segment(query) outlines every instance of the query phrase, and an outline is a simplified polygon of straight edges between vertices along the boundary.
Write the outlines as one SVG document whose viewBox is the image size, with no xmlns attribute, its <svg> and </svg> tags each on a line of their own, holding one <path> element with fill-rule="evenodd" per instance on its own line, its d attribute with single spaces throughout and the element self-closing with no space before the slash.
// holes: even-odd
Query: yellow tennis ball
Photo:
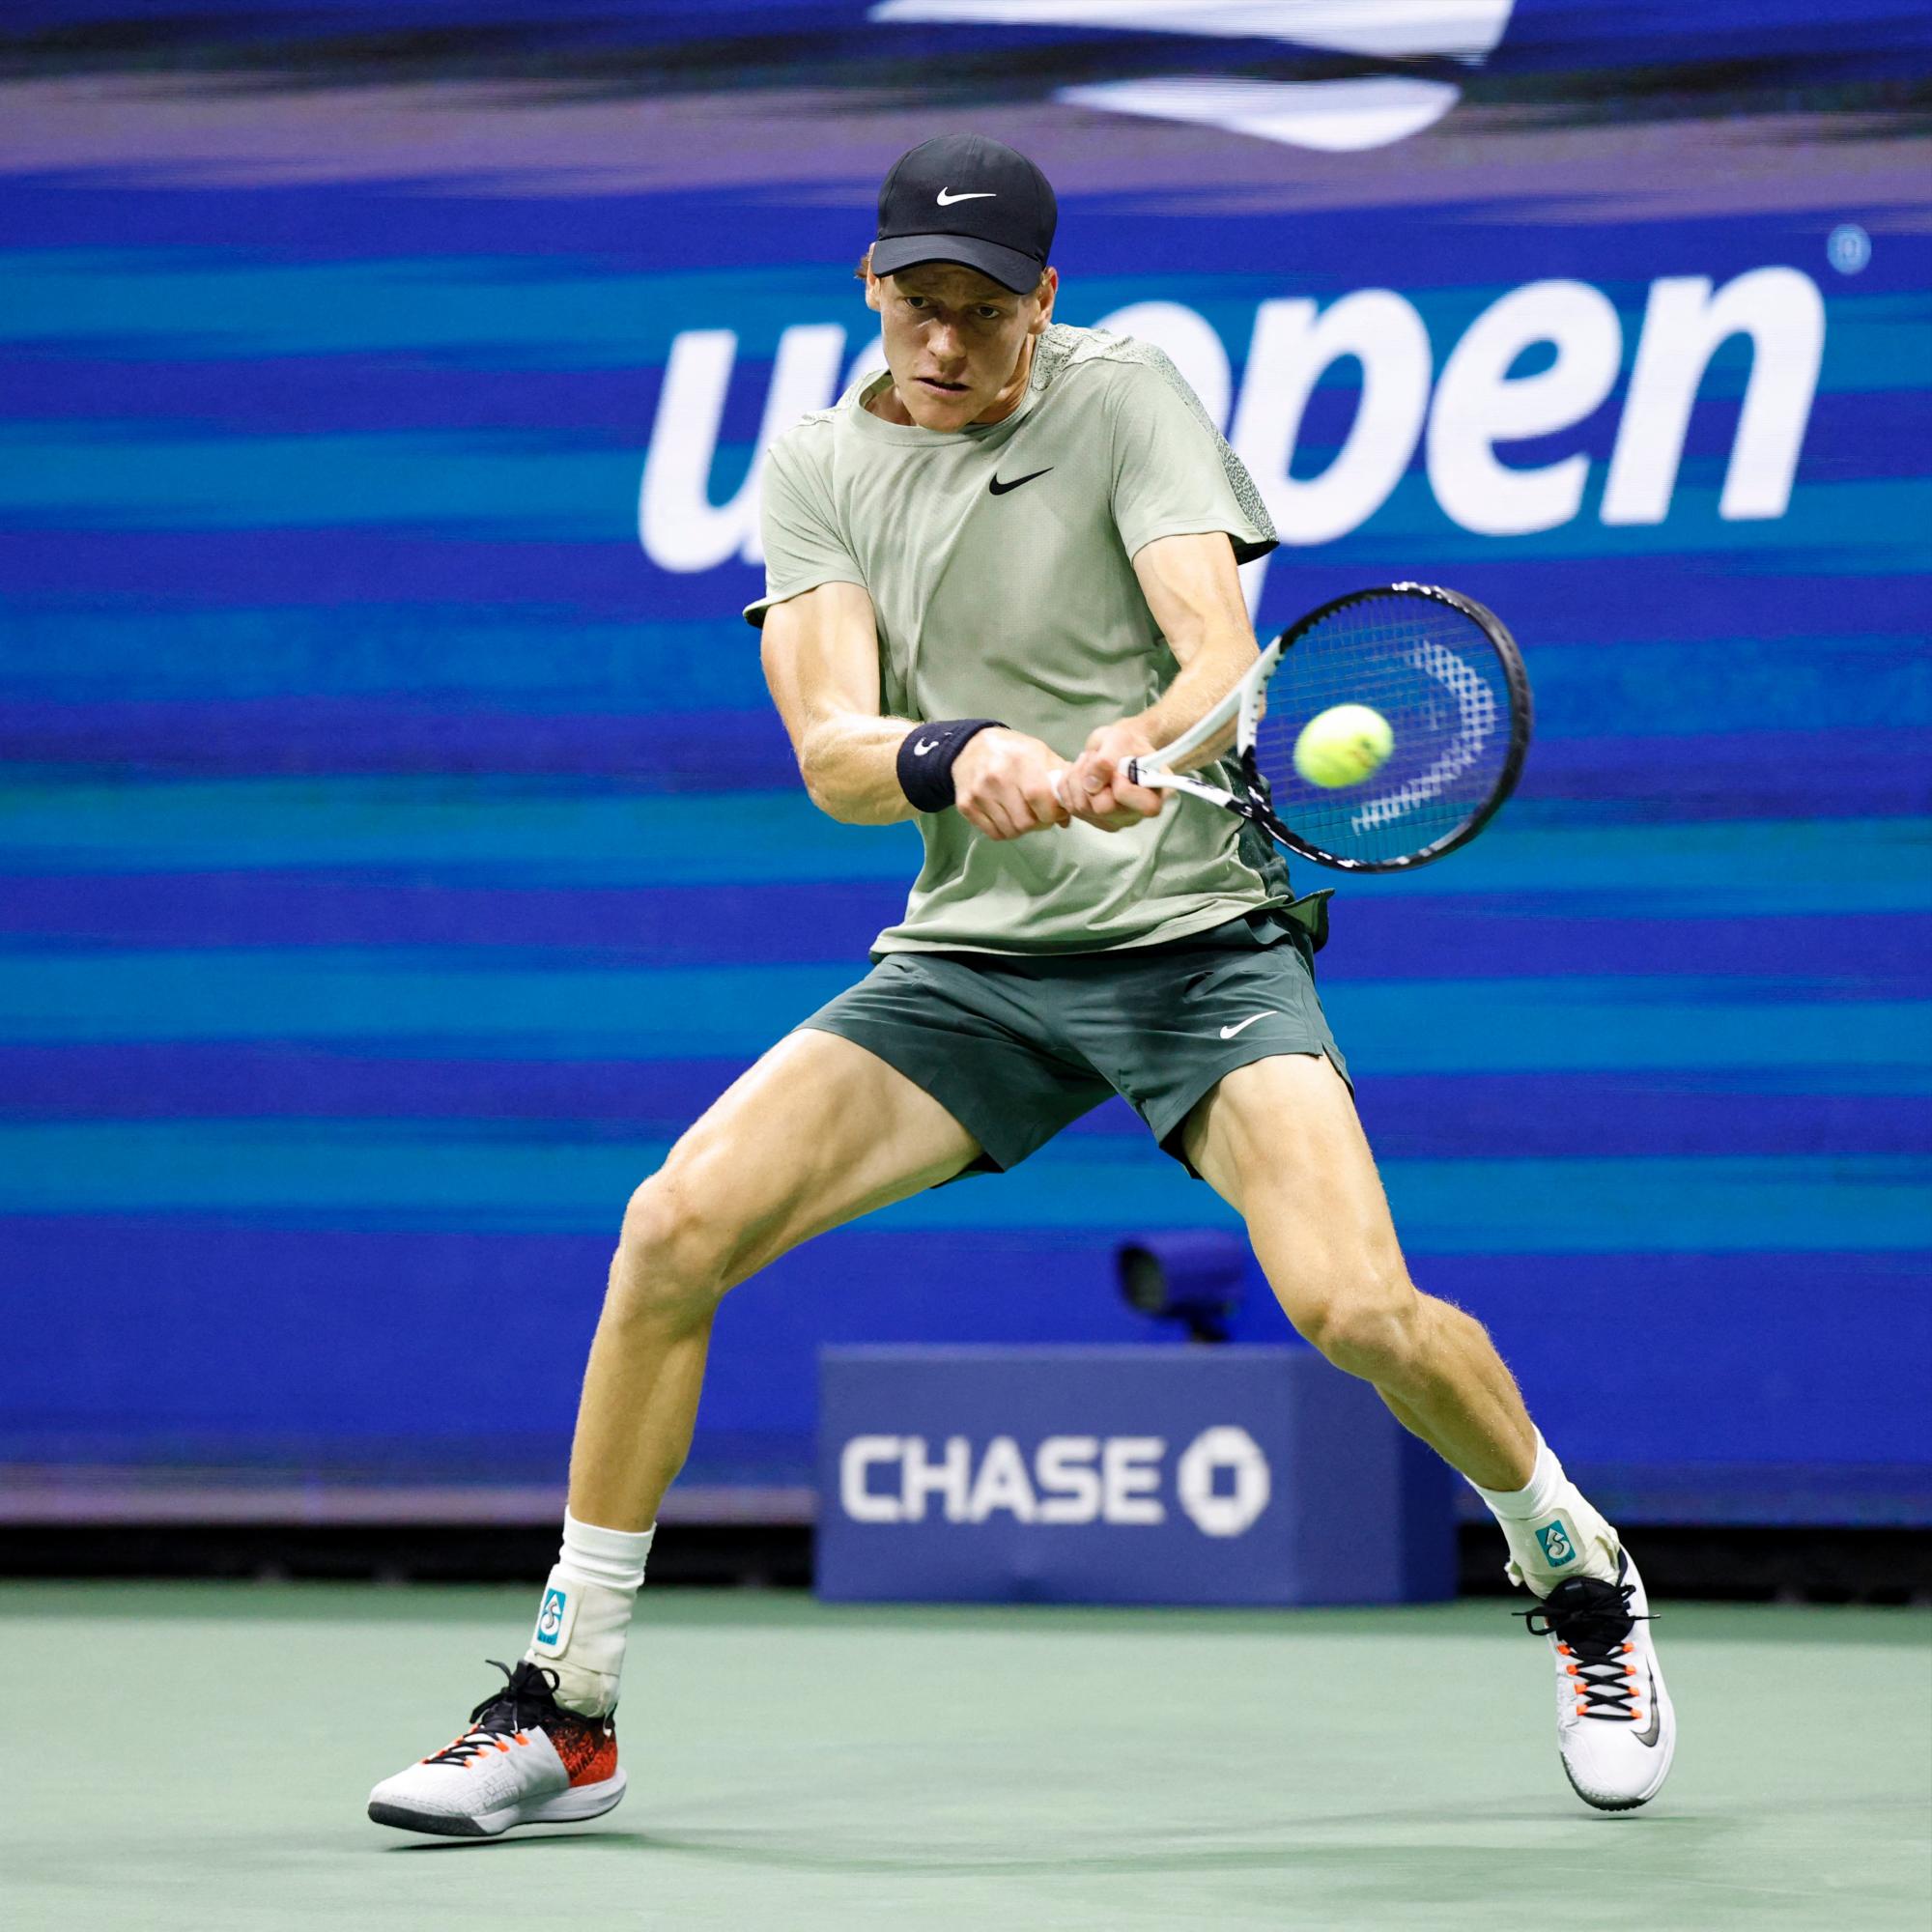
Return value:
<svg viewBox="0 0 1932 1932">
<path fill-rule="evenodd" d="M 1358 703 L 1345 703 L 1323 710 L 1302 726 L 1292 754 L 1295 770 L 1306 782 L 1323 789 L 1340 788 L 1363 782 L 1382 767 L 1393 750 L 1393 734 L 1386 718 L 1372 708 Z"/>
</svg>

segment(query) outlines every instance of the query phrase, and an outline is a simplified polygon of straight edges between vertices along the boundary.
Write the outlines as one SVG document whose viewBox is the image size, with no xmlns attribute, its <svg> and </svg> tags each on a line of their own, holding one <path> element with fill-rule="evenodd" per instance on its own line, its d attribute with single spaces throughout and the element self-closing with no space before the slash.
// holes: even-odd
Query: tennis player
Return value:
<svg viewBox="0 0 1932 1932">
<path fill-rule="evenodd" d="M 1126 1096 L 1161 1147 L 1236 1208 L 1288 1320 L 1340 1370 L 1370 1380 L 1399 1419 L 1460 1470 L 1495 1515 L 1556 1662 L 1560 1760 L 1578 1795 L 1598 1808 L 1632 1808 L 1656 1795 L 1673 1758 L 1674 1719 L 1648 1633 L 1644 1588 L 1615 1531 L 1568 1480 L 1480 1323 L 1411 1285 L 1311 969 L 1325 935 L 1326 894 L 1295 898 L 1274 845 L 1224 811 L 1178 807 L 1123 780 L 1123 763 L 1175 738 L 1234 686 L 1258 654 L 1236 568 L 1277 542 L 1256 487 L 1164 355 L 1130 339 L 1054 324 L 1056 197 L 1033 162 L 991 139 L 954 135 L 916 146 L 887 175 L 864 275 L 888 365 L 771 444 L 763 482 L 768 593 L 747 611 L 811 801 L 845 824 L 919 823 L 925 858 L 902 919 L 877 938 L 871 973 L 780 1041 L 694 1125 L 629 1203 L 582 1393 L 562 1542 L 526 1655 L 452 1745 L 375 1787 L 370 1816 L 410 1830 L 466 1836 L 603 1813 L 623 1795 L 613 1722 L 630 1619 L 662 1498 L 688 1452 L 715 1312 L 724 1293 L 802 1240 L 966 1173 L 1008 1170 L 1112 1093 Z"/>
</svg>

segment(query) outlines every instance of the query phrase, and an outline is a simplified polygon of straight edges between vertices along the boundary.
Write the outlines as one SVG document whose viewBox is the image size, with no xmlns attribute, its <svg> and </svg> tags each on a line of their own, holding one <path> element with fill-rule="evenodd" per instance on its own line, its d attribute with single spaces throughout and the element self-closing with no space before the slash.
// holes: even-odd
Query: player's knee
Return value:
<svg viewBox="0 0 1932 1932">
<path fill-rule="evenodd" d="M 1406 1279 L 1399 1275 L 1324 1296 L 1299 1324 L 1304 1337 L 1339 1369 L 1381 1386 L 1401 1386 L 1408 1378 L 1419 1351 L 1419 1297 Z"/>
<path fill-rule="evenodd" d="M 628 1204 L 611 1267 L 607 1308 L 621 1319 L 660 1319 L 707 1314 L 722 1295 L 729 1280 L 730 1244 L 722 1221 L 673 1174 L 662 1171 L 638 1188 Z"/>
</svg>

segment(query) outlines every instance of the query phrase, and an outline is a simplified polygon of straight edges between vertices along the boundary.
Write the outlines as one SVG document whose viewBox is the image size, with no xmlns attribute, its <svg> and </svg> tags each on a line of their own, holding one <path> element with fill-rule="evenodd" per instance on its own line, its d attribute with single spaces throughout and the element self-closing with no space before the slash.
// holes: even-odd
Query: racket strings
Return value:
<svg viewBox="0 0 1932 1932">
<path fill-rule="evenodd" d="M 1394 591 L 1350 603 L 1324 615 L 1287 649 L 1269 689 L 1253 753 L 1277 816 L 1305 843 L 1346 863 L 1384 865 L 1426 852 L 1453 837 L 1492 800 L 1512 754 L 1512 710 L 1508 674 L 1484 626 L 1455 606 L 1411 593 Z M 1369 706 L 1388 722 L 1394 746 L 1384 766 L 1360 784 L 1327 790 L 1308 783 L 1293 768 L 1293 745 L 1308 720 L 1342 703 Z"/>
</svg>

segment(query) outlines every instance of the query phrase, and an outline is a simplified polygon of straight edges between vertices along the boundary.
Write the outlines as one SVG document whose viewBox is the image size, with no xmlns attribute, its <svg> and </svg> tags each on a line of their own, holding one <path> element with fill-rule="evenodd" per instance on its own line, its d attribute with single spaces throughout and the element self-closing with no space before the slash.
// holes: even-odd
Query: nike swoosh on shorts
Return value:
<svg viewBox="0 0 1932 1932">
<path fill-rule="evenodd" d="M 1270 1009 L 1255 1014 L 1234 1026 L 1223 1026 L 1220 1030 L 1220 1037 L 1225 1040 L 1235 1037 L 1264 1017 L 1276 1016 Z"/>
</svg>

